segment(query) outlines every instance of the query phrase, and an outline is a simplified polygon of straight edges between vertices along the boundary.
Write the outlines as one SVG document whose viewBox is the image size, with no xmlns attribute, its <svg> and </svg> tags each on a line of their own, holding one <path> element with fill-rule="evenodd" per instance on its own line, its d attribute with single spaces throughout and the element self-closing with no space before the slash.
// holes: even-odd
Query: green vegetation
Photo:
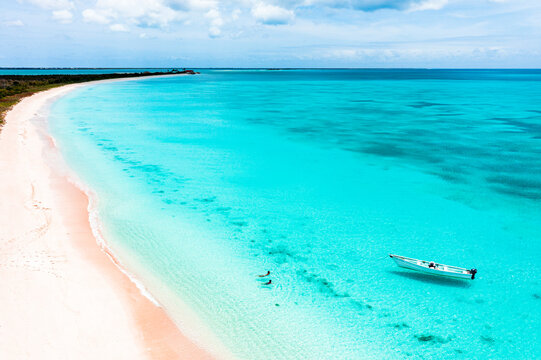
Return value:
<svg viewBox="0 0 541 360">
<path fill-rule="evenodd" d="M 196 74 L 191 70 L 173 70 L 166 72 L 123 73 L 103 74 L 42 75 L 0 75 L 0 128 L 3 124 L 5 115 L 9 109 L 23 98 L 31 95 L 37 92 L 64 85 L 99 80 L 135 77 L 174 74 Z"/>
</svg>

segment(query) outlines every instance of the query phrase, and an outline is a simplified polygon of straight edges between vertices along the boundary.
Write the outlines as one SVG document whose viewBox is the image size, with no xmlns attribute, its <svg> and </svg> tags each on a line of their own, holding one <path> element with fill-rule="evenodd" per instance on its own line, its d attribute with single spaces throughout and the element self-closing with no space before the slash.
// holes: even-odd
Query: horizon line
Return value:
<svg viewBox="0 0 541 360">
<path fill-rule="evenodd" d="M 0 70 L 109 70 L 126 69 L 130 70 L 143 69 L 199 69 L 222 70 L 223 69 L 244 70 L 541 70 L 541 67 L 493 67 L 489 68 L 475 67 L 458 67 L 454 68 L 450 67 L 369 67 L 201 67 L 179 66 L 168 66 L 164 67 L 0 67 Z"/>
</svg>

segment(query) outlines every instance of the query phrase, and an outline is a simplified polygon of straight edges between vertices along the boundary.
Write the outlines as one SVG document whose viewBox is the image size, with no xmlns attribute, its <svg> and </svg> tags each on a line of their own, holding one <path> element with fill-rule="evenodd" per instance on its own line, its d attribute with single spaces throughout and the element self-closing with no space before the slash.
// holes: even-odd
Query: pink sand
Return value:
<svg viewBox="0 0 541 360">
<path fill-rule="evenodd" d="M 210 359 L 214 357 L 181 333 L 164 311 L 142 295 L 133 282 L 115 266 L 111 259 L 97 244 L 89 225 L 88 197 L 65 177 L 50 167 L 47 155 L 54 145 L 31 120 L 49 101 L 81 85 L 70 85 L 38 93 L 24 99 L 7 114 L 6 123 L 0 133 L 0 349 L 1 359 L 191 359 Z"/>
</svg>

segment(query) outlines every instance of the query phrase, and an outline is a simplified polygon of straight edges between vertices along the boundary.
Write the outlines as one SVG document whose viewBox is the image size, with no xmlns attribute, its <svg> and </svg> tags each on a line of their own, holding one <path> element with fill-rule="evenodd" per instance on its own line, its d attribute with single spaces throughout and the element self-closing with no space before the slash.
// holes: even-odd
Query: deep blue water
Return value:
<svg viewBox="0 0 541 360">
<path fill-rule="evenodd" d="M 98 194 L 98 207 L 106 240 L 125 265 L 169 311 L 182 329 L 195 337 L 205 338 L 206 326 L 186 324 L 183 304 L 187 304 L 225 346 L 244 359 L 480 359 L 535 358 L 540 354 L 541 288 L 541 159 L 541 71 L 537 70 L 371 70 L 204 70 L 200 76 L 148 79 L 85 86 L 53 104 L 49 126 L 70 166 Z M 398 268 L 388 257 L 389 252 L 480 270 L 474 282 L 426 276 Z M 256 275 L 271 270 L 272 285 L 265 287 Z"/>
</svg>

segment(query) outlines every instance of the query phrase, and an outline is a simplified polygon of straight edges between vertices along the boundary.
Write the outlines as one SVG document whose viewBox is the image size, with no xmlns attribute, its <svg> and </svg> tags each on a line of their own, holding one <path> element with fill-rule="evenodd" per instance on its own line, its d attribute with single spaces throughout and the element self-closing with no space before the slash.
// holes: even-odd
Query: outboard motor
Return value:
<svg viewBox="0 0 541 360">
<path fill-rule="evenodd" d="M 475 269 L 472 269 L 470 270 L 471 276 L 472 281 L 474 279 L 477 272 L 477 269 L 473 268 Z"/>
</svg>

